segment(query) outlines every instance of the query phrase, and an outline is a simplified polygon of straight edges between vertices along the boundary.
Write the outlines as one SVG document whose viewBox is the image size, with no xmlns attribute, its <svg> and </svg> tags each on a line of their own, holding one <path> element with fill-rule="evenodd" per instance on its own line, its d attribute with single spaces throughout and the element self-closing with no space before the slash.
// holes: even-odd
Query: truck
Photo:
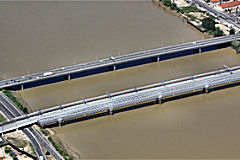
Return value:
<svg viewBox="0 0 240 160">
<path fill-rule="evenodd" d="M 56 73 L 52 71 L 48 71 L 50 72 L 46 72 L 42 75 L 44 76 L 48 76 L 53 75 Z"/>
</svg>

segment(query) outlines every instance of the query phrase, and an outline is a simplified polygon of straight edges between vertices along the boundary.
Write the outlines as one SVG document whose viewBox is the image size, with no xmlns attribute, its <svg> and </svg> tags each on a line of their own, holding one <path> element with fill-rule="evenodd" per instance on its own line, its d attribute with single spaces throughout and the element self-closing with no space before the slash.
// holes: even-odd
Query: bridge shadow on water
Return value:
<svg viewBox="0 0 240 160">
<path fill-rule="evenodd" d="M 96 118 L 105 116 L 110 115 L 110 112 L 108 111 L 105 112 L 88 116 L 77 118 L 70 120 L 64 121 L 61 125 L 63 126 L 72 123 L 84 121 L 89 120 Z M 156 101 L 153 101 L 145 103 L 135 105 L 122 108 L 114 110 L 113 111 L 112 113 L 113 115 L 119 113 L 129 111 L 136 109 L 141 108 L 152 105 L 157 104 L 159 104 L 158 100 L 154 100 Z M 162 104 L 160 105 L 165 105 L 163 104 L 169 101 L 176 100 L 180 99 L 197 95 L 202 94 L 206 94 L 206 91 L 204 90 L 199 90 L 201 91 L 197 91 L 193 92 L 175 96 L 162 99 Z M 238 83 L 223 85 L 225 86 L 219 86 L 214 88 L 210 88 L 208 91 L 209 94 L 210 92 L 222 89 L 230 88 L 235 86 L 239 86 L 240 84 L 240 82 L 236 82 Z M 43 128 L 51 128 L 59 126 L 59 124 L 57 123 L 53 123 L 55 124 L 47 125 Z"/>
</svg>

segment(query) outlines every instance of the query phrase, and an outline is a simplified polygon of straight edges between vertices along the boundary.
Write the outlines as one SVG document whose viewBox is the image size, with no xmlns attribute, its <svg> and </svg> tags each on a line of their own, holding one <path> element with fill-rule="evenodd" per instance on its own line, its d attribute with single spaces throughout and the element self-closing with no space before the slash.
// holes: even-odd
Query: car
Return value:
<svg viewBox="0 0 240 160">
<path fill-rule="evenodd" d="M 115 57 L 112 56 L 108 57 L 112 60 L 115 60 Z"/>
</svg>

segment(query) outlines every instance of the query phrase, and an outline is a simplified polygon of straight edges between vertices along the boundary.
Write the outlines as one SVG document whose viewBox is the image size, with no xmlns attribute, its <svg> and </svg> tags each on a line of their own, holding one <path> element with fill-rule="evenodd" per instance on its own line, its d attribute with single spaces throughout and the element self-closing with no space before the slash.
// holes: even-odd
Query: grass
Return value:
<svg viewBox="0 0 240 160">
<path fill-rule="evenodd" d="M 0 115 L 0 122 L 2 122 L 6 120 L 4 116 L 1 114 Z"/>
<path fill-rule="evenodd" d="M 32 151 L 33 155 L 37 156 L 36 155 L 36 153 L 34 148 L 32 144 L 29 142 L 29 145 Z"/>
<path fill-rule="evenodd" d="M 185 14 L 193 21 L 195 21 L 197 18 L 194 16 L 189 14 Z"/>
<path fill-rule="evenodd" d="M 180 10 L 182 11 L 180 12 L 184 13 L 197 12 L 202 12 L 202 13 L 204 12 L 195 7 L 189 6 L 190 7 L 186 7 Z"/>
<path fill-rule="evenodd" d="M 19 148 L 23 148 L 27 146 L 27 142 L 23 140 L 19 140 L 15 138 L 11 137 L 6 138 Z"/>
<path fill-rule="evenodd" d="M 8 90 L 2 89 L 2 91 L 13 103 L 14 101 L 14 103 L 19 109 L 25 113 L 27 113 L 28 112 L 26 107 L 23 107 L 23 106 L 16 97 L 13 96 L 12 92 Z"/>
<path fill-rule="evenodd" d="M 40 128 L 40 131 L 46 136 L 48 136 L 50 134 L 49 131 L 43 128 Z"/>
<path fill-rule="evenodd" d="M 51 137 L 48 137 L 48 139 L 59 153 L 62 155 L 65 160 L 73 160 L 73 158 L 69 155 L 67 151 L 63 146 L 61 142 L 58 142 L 58 143 L 54 141 Z"/>
</svg>

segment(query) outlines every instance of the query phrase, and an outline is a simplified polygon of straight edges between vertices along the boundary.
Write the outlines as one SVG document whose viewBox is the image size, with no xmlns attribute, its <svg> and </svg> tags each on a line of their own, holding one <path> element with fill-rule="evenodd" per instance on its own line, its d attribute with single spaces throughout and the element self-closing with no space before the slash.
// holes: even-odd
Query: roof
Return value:
<svg viewBox="0 0 240 160">
<path fill-rule="evenodd" d="M 212 0 L 211 0 L 212 3 L 216 3 L 221 1 L 222 0 Z M 228 1 L 230 0 L 223 0 L 222 1 L 222 2 Z"/>
<path fill-rule="evenodd" d="M 234 7 L 240 5 L 240 2 L 236 0 L 237 1 L 234 1 L 226 3 L 219 4 L 218 6 L 222 8 L 222 9 Z"/>
<path fill-rule="evenodd" d="M 220 0 L 211 0 L 212 3 L 216 3 L 221 1 Z"/>
</svg>

